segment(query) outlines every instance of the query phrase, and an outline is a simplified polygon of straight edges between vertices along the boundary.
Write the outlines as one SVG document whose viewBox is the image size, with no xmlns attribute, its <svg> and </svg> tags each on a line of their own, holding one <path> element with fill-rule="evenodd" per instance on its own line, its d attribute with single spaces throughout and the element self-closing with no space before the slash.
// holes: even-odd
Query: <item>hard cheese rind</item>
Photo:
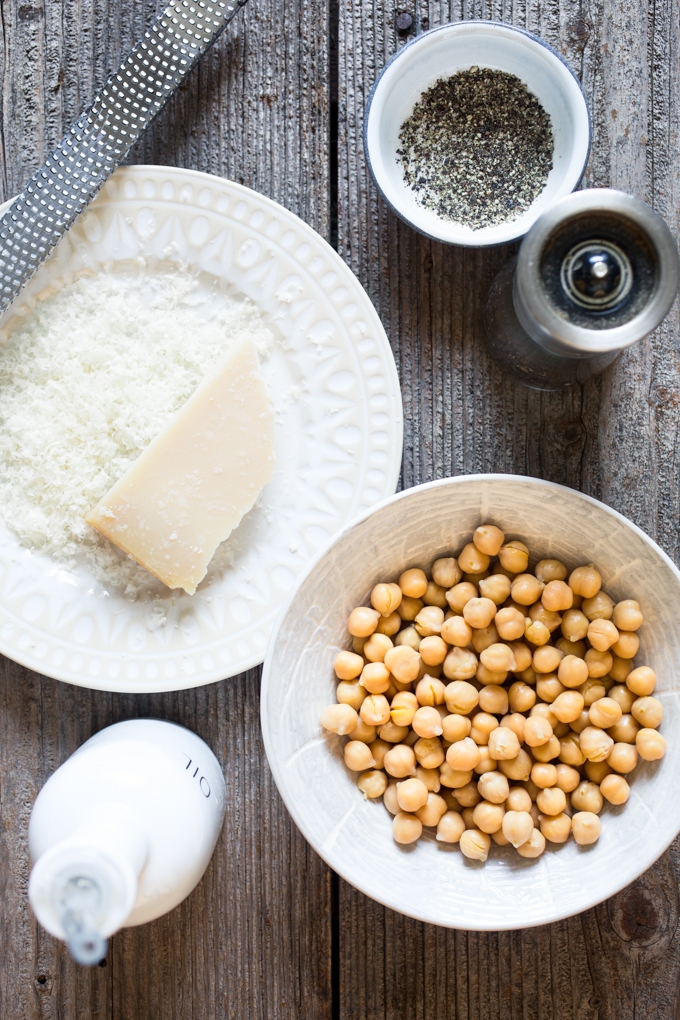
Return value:
<svg viewBox="0 0 680 1020">
<path fill-rule="evenodd" d="M 215 372 L 202 382 L 182 408 L 85 519 L 90 524 L 167 585 L 194 594 L 218 545 L 225 540 L 255 503 L 264 485 L 271 479 L 274 465 L 274 415 L 260 370 L 257 353 L 251 341 L 245 339 L 234 346 Z"/>
</svg>

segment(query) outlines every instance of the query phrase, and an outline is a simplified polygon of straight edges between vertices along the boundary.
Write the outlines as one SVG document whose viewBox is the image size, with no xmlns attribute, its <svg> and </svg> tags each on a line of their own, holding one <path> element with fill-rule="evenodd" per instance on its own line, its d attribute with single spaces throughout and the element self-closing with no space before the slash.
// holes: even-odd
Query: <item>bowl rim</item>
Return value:
<svg viewBox="0 0 680 1020">
<path fill-rule="evenodd" d="M 392 203 L 381 187 L 373 166 L 368 137 L 368 127 L 374 98 L 381 81 L 390 66 L 414 46 L 420 46 L 424 40 L 440 32 L 458 32 L 469 27 L 502 29 L 522 35 L 550 53 L 562 63 L 577 84 L 586 114 L 588 133 L 587 145 L 582 166 L 571 191 L 577 190 L 582 180 L 590 157 L 593 130 L 590 108 L 581 82 L 565 58 L 549 43 L 528 30 L 512 24 L 492 19 L 467 19 L 459 21 L 448 22 L 418 34 L 394 53 L 382 68 L 370 90 L 365 108 L 362 131 L 364 152 L 370 175 L 381 197 L 392 211 L 407 225 L 425 237 L 454 247 L 477 248 L 487 248 L 498 247 L 516 242 L 526 235 L 533 224 L 509 237 L 496 241 L 476 241 L 472 238 L 454 241 L 425 229 Z"/>
<path fill-rule="evenodd" d="M 295 803 L 288 798 L 278 760 L 274 754 L 270 735 L 267 708 L 273 653 L 280 630 L 299 591 L 327 554 L 351 531 L 387 506 L 424 491 L 471 482 L 524 482 L 557 492 L 567 492 L 602 510 L 631 529 L 660 557 L 671 570 L 680 586 L 680 569 L 649 535 L 618 511 L 599 500 L 579 490 L 540 478 L 506 473 L 474 473 L 438 479 L 402 490 L 387 498 L 346 524 L 314 558 L 296 580 L 280 610 L 270 636 L 263 664 L 260 692 L 260 719 L 266 758 L 278 791 L 290 815 L 307 842 L 329 867 L 347 882 L 369 898 L 389 909 L 425 923 L 458 930 L 495 931 L 509 931 L 551 924 L 575 915 L 570 909 L 558 912 L 554 916 L 522 925 L 509 923 L 493 927 L 481 924 L 463 929 L 456 925 L 401 909 L 374 894 L 365 882 L 346 875 L 340 861 L 334 860 L 332 852 L 325 853 L 311 837 Z M 636 868 L 602 895 L 595 893 L 588 903 L 577 910 L 579 914 L 614 896 L 650 868 L 669 847 L 677 832 L 654 851 L 654 856 L 645 860 L 641 868 Z"/>
</svg>

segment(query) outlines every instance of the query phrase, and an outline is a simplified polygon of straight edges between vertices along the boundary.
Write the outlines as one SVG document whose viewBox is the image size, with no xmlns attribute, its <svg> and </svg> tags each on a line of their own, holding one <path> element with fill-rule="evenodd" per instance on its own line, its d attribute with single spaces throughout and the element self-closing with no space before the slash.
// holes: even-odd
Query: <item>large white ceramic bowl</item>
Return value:
<svg viewBox="0 0 680 1020">
<path fill-rule="evenodd" d="M 590 907 L 625 887 L 652 864 L 680 830 L 680 799 L 677 794 L 680 763 L 680 572 L 658 546 L 626 518 L 586 495 L 542 480 L 507 475 L 475 475 L 442 480 L 401 492 L 345 528 L 296 584 L 275 625 L 265 660 L 262 694 L 262 721 L 266 751 L 275 781 L 292 816 L 308 841 L 336 872 L 367 895 L 400 912 L 441 926 L 478 930 L 514 929 L 552 922 Z M 615 599 L 638 598 L 645 615 L 638 663 L 653 666 L 665 712 L 662 728 L 668 741 L 668 755 L 658 763 L 640 762 L 631 779 L 632 793 L 627 806 L 603 809 L 603 833 L 595 846 L 579 848 L 572 840 L 560 847 L 549 843 L 543 857 L 525 860 L 511 849 L 494 846 L 486 865 L 466 859 L 457 846 L 439 843 L 428 833 L 413 846 L 398 846 L 391 837 L 391 817 L 380 802 L 364 801 L 342 759 L 342 739 L 322 732 L 318 719 L 324 706 L 334 701 L 333 659 L 340 648 L 349 646 L 345 620 L 353 606 L 366 604 L 372 585 L 414 564 L 430 565 L 438 555 L 457 552 L 482 521 L 491 521 L 529 546 L 533 560 L 556 556 L 570 567 L 593 560 L 602 573 L 604 587 Z"/>
<path fill-rule="evenodd" d="M 370 94 L 364 121 L 364 145 L 369 168 L 382 195 L 395 212 L 415 229 L 439 241 L 462 246 L 479 246 L 505 244 L 522 237 L 545 209 L 577 188 L 585 169 L 590 147 L 590 120 L 587 104 L 578 80 L 560 55 L 535 35 L 510 25 L 496 22 L 472 20 L 443 25 L 421 35 L 398 51 L 383 69 Z M 543 190 L 528 209 L 515 219 L 493 226 L 477 229 L 444 219 L 418 202 L 413 191 L 405 184 L 396 153 L 399 146 L 399 131 L 423 93 L 437 81 L 475 66 L 500 70 L 517 76 L 539 100 L 551 120 L 554 139 L 553 167 Z"/>
</svg>

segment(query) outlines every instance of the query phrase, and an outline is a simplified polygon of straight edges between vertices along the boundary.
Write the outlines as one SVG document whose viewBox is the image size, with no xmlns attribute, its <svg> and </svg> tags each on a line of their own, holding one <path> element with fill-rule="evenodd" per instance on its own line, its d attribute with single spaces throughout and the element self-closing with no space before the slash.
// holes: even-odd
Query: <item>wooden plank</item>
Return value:
<svg viewBox="0 0 680 1020">
<path fill-rule="evenodd" d="M 452 20 L 477 17 L 510 21 L 540 34 L 563 54 L 581 77 L 593 111 L 594 145 L 586 182 L 630 190 L 652 202 L 678 231 L 677 6 L 675 0 L 638 5 L 592 0 L 450 0 L 417 0 L 408 4 L 347 0 L 339 6 L 339 248 L 376 303 L 392 342 L 400 371 L 407 424 L 402 477 L 403 487 L 446 475 L 480 471 L 513 472 L 547 478 L 593 494 L 630 516 L 677 558 L 679 520 L 676 439 L 678 433 L 677 312 L 648 340 L 626 353 L 605 375 L 568 394 L 536 394 L 503 377 L 484 352 L 479 311 L 492 277 L 515 249 L 465 251 L 431 243 L 403 225 L 378 198 L 367 172 L 360 141 L 366 95 L 385 61 L 403 42 L 395 32 L 396 13 L 408 9 L 418 31 Z M 597 909 L 545 928 L 498 934 L 450 932 L 401 918 L 340 883 L 340 1016 L 344 1018 L 465 1018 L 471 1020 L 518 1018 L 675 1018 L 680 970 L 677 885 L 680 850 L 677 843 L 639 881 Z"/>
<path fill-rule="evenodd" d="M 259 671 L 196 690 L 161 696 L 123 697 L 87 691 L 46 679 L 2 659 L 0 685 L 0 1016 L 12 1020 L 175 1020 L 212 1020 L 216 1018 L 325 1018 L 330 1016 L 330 876 L 327 868 L 305 843 L 282 806 L 265 762 L 259 727 Z M 167 917 L 113 937 L 105 967 L 77 968 L 61 945 L 39 929 L 28 908 L 26 828 L 34 797 L 51 772 L 93 732 L 120 719 L 147 715 L 174 720 L 193 729 L 207 740 L 224 766 L 228 791 L 227 821 L 206 876 L 188 900 Z M 174 164 L 226 175 L 273 197 L 329 235 L 329 204 L 327 4 L 302 0 L 252 0 L 133 151 L 130 161 Z M 11 0 L 3 5 L 0 80 L 2 84 L 2 198 L 17 192 L 163 5 L 163 0 Z"/>
</svg>

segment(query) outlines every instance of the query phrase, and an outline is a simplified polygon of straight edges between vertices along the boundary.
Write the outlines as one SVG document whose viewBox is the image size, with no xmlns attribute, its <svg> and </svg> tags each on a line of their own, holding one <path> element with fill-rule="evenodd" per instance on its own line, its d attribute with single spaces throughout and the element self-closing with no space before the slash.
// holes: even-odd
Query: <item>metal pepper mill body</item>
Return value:
<svg viewBox="0 0 680 1020">
<path fill-rule="evenodd" d="M 580 383 L 604 370 L 626 348 L 650 333 L 668 313 L 677 292 L 680 267 L 676 244 L 664 220 L 646 203 L 627 194 L 609 189 L 588 189 L 567 195 L 542 214 L 523 240 L 517 257 L 499 271 L 487 296 L 483 313 L 487 346 L 492 357 L 505 371 L 530 387 L 549 391 Z"/>
</svg>

